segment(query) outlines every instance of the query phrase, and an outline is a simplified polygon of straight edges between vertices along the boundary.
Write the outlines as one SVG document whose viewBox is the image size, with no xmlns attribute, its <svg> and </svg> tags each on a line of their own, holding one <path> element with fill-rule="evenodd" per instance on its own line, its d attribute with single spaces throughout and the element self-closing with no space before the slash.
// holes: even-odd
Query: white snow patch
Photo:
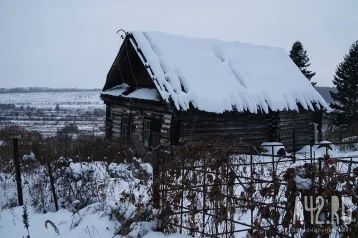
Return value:
<svg viewBox="0 0 358 238">
<path fill-rule="evenodd" d="M 97 204 L 93 204 L 79 211 L 81 218 L 81 220 L 76 227 L 73 227 L 72 220 L 73 215 L 70 211 L 62 209 L 55 213 L 50 212 L 43 214 L 36 213 L 31 207 L 28 208 L 29 218 L 29 227 L 30 237 L 36 238 L 45 237 L 52 238 L 50 237 L 63 238 L 81 238 L 90 237 L 94 238 L 107 237 L 113 237 L 113 233 L 115 232 L 115 224 L 111 221 L 101 212 L 96 209 Z M 12 209 L 6 209 L 1 212 L 0 225 L 0 231 L 1 237 L 12 238 L 23 237 L 27 237 L 27 232 L 24 227 L 22 221 L 22 207 L 17 207 Z M 53 221 L 58 228 L 60 235 L 56 234 L 53 228 L 49 224 L 47 229 L 45 228 L 44 223 L 47 219 Z M 80 217 L 77 213 L 76 216 Z"/>
<path fill-rule="evenodd" d="M 127 84 L 123 83 L 124 84 L 121 84 L 107 90 L 101 92 L 101 94 L 109 95 L 114 96 L 119 96 L 127 90 L 129 86 Z"/>
<path fill-rule="evenodd" d="M 170 234 L 170 235 L 157 232 L 150 232 L 144 236 L 142 237 L 145 238 L 169 238 L 167 237 L 172 238 L 187 238 L 192 237 L 192 236 L 180 234 Z"/>
<path fill-rule="evenodd" d="M 311 188 L 312 182 L 310 179 L 305 179 L 298 176 L 296 176 L 295 179 L 296 185 L 299 190 L 307 190 Z"/>
<path fill-rule="evenodd" d="M 158 97 L 159 97 L 157 89 L 143 88 L 141 88 L 134 91 L 128 95 L 127 95 L 124 97 L 140 99 L 149 100 L 159 101 Z"/>
<path fill-rule="evenodd" d="M 177 109 L 188 110 L 190 103 L 200 110 L 218 113 L 232 110 L 234 106 L 238 111 L 249 111 L 253 113 L 263 112 L 268 113 L 270 109 L 274 111 L 291 110 L 299 111 L 297 103 L 301 104 L 304 109 L 313 110 L 313 103 L 319 108 L 329 108 L 320 94 L 316 91 L 283 49 L 264 46 L 257 46 L 245 43 L 235 42 L 228 42 L 212 39 L 204 39 L 187 37 L 157 32 L 130 32 L 139 46 L 134 45 L 134 49 L 141 50 L 147 60 L 144 64 L 150 67 L 154 74 L 150 74 L 162 98 L 167 101 L 172 99 Z"/>
<path fill-rule="evenodd" d="M 264 151 L 263 154 L 272 155 L 272 152 L 275 155 L 277 155 L 277 153 L 280 149 L 284 149 L 286 152 L 286 150 L 283 144 L 279 142 L 265 142 L 260 145 L 261 148 L 265 149 L 265 153 Z"/>
<path fill-rule="evenodd" d="M 23 161 L 36 161 L 36 158 L 33 152 L 32 152 L 28 155 L 24 155 L 23 157 Z"/>
<path fill-rule="evenodd" d="M 159 101 L 159 96 L 158 91 L 157 89 L 149 88 L 140 88 L 135 90 L 127 95 L 122 94 L 126 92 L 129 86 L 126 84 L 122 84 L 101 92 L 101 94 L 105 95 L 118 96 L 129 98 L 133 98 L 147 100 Z"/>
<path fill-rule="evenodd" d="M 331 142 L 327 141 L 322 141 L 312 146 L 310 144 L 303 147 L 298 151 L 295 153 L 300 154 L 308 154 L 312 152 L 314 156 L 320 156 L 324 155 L 327 151 L 327 150 L 335 152 L 337 151 L 337 149 Z M 311 152 L 311 147 L 312 147 L 312 151 Z"/>
<path fill-rule="evenodd" d="M 342 139 L 342 142 L 354 142 L 358 141 L 358 136 L 352 136 L 350 137 L 349 137 Z M 0 143 L 1 145 L 1 141 Z"/>
</svg>

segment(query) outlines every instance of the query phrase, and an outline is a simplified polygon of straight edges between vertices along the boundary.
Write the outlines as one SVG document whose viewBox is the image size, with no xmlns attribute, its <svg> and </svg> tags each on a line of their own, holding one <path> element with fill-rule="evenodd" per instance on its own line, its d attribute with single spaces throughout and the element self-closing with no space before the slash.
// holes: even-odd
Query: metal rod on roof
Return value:
<svg viewBox="0 0 358 238">
<path fill-rule="evenodd" d="M 122 39 L 126 39 L 125 38 L 127 35 L 128 34 L 125 30 L 121 29 L 116 32 L 118 35 L 119 32 L 123 32 L 123 34 L 119 34 Z"/>
</svg>

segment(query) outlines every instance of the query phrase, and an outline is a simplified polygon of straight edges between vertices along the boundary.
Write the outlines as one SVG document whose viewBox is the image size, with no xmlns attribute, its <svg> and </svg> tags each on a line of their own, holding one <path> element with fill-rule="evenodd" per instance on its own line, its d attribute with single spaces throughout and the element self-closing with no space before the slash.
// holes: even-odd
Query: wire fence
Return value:
<svg viewBox="0 0 358 238">
<path fill-rule="evenodd" d="M 158 215 L 159 227 L 168 233 L 175 233 L 189 234 L 195 237 L 301 237 L 311 229 L 316 228 L 324 229 L 321 225 L 310 222 L 310 212 L 302 208 L 305 196 L 311 196 L 315 199 L 323 196 L 329 208 L 332 204 L 330 197 L 337 196 L 341 199 L 358 196 L 358 152 L 351 152 L 358 147 L 355 143 L 326 143 L 307 145 L 295 145 L 301 150 L 289 154 L 281 144 L 263 144 L 260 148 L 244 145 L 226 145 L 206 142 L 189 144 L 174 148 L 171 154 L 163 153 L 154 153 L 151 162 L 153 166 L 153 178 L 152 197 L 153 203 L 160 211 Z M 35 141 L 33 134 L 30 134 L 31 146 L 24 143 L 25 139 L 21 139 L 19 145 L 13 140 L 13 153 L 15 172 L 18 173 L 19 164 L 25 161 L 17 160 L 20 155 L 18 149 L 31 148 L 45 167 L 49 182 L 44 185 L 51 192 L 52 200 L 56 211 L 60 205 L 56 198 L 58 191 L 54 179 L 66 181 L 61 174 L 52 175 L 60 154 L 70 158 L 87 158 L 91 161 L 96 158 L 123 160 L 133 158 L 133 152 L 129 152 L 128 148 L 121 148 L 117 143 L 99 140 L 73 141 L 66 140 L 52 141 Z M 338 221 L 334 225 L 330 224 L 330 230 L 354 229 L 349 225 Z M 307 204 L 315 210 L 314 216 L 319 215 L 316 201 Z M 96 186 L 84 181 L 86 191 L 93 191 Z M 358 199 L 352 199 L 350 209 L 358 209 Z M 347 211 L 341 206 L 339 213 L 340 218 L 346 217 Z M 323 214 L 328 214 L 325 221 L 331 220 L 332 216 L 327 209 Z M 318 237 L 312 231 L 305 237 Z M 297 197 L 301 205 L 298 215 Z M 15 176 L 21 185 L 21 175 Z M 6 144 L 3 149 L 10 148 L 10 144 Z M 358 219 L 358 211 L 353 219 Z M 323 229 L 320 237 L 325 237 Z M 19 189 L 17 194 L 23 193 Z M 65 188 L 69 191 L 73 188 Z M 19 199 L 19 204 L 23 202 Z"/>
<path fill-rule="evenodd" d="M 314 144 L 306 146 L 298 153 L 287 153 L 281 145 L 268 145 L 258 149 L 250 146 L 231 146 L 197 145 L 180 150 L 162 163 L 160 171 L 160 178 L 158 182 L 160 186 L 161 206 L 163 210 L 163 226 L 168 233 L 177 232 L 191 235 L 195 237 L 245 237 L 260 237 L 264 235 L 268 237 L 301 237 L 311 227 L 317 228 L 316 224 L 308 224 L 306 221 L 309 216 L 303 209 L 302 222 L 296 222 L 296 196 L 301 200 L 308 194 L 317 197 L 323 195 L 327 199 L 336 192 L 337 185 L 353 179 L 358 171 L 358 153 L 338 153 L 335 148 L 340 147 L 340 150 L 354 146 L 350 143 L 340 143 L 334 144 L 328 143 L 326 144 Z M 324 189 L 328 190 L 329 185 L 332 190 L 329 194 L 324 194 Z M 341 197 L 348 197 L 349 193 L 345 194 L 341 193 Z M 311 237 L 317 237 L 310 233 Z"/>
</svg>

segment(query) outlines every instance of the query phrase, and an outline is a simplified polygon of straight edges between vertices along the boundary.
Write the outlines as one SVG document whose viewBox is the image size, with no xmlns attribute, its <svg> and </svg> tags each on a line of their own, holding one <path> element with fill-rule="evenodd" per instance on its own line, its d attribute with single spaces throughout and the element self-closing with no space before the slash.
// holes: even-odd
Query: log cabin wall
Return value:
<svg viewBox="0 0 358 238">
<path fill-rule="evenodd" d="M 106 118 L 106 129 L 108 128 L 111 140 L 120 140 L 127 143 L 132 146 L 140 153 L 144 153 L 152 148 L 144 146 L 144 142 L 143 138 L 144 132 L 144 120 L 147 119 L 151 120 L 155 119 L 160 121 L 161 125 L 159 138 L 161 147 L 164 148 L 169 148 L 170 144 L 170 140 L 171 120 L 172 116 L 171 113 L 165 112 L 160 112 L 156 111 L 121 105 L 115 105 L 108 105 L 110 108 L 110 117 Z M 130 130 L 129 135 L 129 139 L 127 142 L 123 140 L 122 125 L 122 120 L 124 117 L 129 119 L 129 125 Z M 164 149 L 168 151 L 170 149 Z"/>
<path fill-rule="evenodd" d="M 293 149 L 293 128 L 295 131 L 295 138 L 296 150 L 299 150 L 304 145 L 310 144 L 314 142 L 314 127 L 313 123 L 316 122 L 321 124 L 318 117 L 315 112 L 311 111 L 300 111 L 299 113 L 294 111 L 288 112 L 278 112 L 279 120 L 279 127 L 278 125 L 279 133 L 279 140 L 285 147 L 287 151 L 291 152 Z M 320 130 L 320 127 L 317 129 Z"/>
<path fill-rule="evenodd" d="M 218 114 L 195 111 L 191 111 L 182 113 L 182 127 L 180 137 L 185 139 L 184 141 L 218 140 L 225 142 L 237 142 L 257 146 L 263 142 L 272 140 L 272 132 L 271 128 L 273 123 L 272 115 L 268 114 L 233 113 L 222 114 Z"/>
<path fill-rule="evenodd" d="M 167 152 L 170 152 L 170 146 L 175 146 L 182 142 L 189 142 L 215 140 L 230 143 L 235 142 L 255 146 L 267 141 L 278 141 L 284 144 L 287 150 L 291 152 L 293 148 L 293 129 L 295 129 L 295 134 L 296 150 L 300 149 L 300 146 L 312 143 L 314 139 L 313 122 L 319 123 L 318 131 L 321 132 L 322 112 L 302 111 L 298 112 L 271 112 L 268 114 L 262 114 L 240 113 L 236 112 L 220 114 L 210 113 L 199 111 L 193 109 L 188 111 L 179 111 L 171 110 L 169 106 L 158 105 L 150 102 L 132 104 L 123 100 L 114 104 L 109 102 L 107 103 L 106 132 L 106 137 L 115 140 L 122 140 L 122 118 L 127 117 L 130 122 L 130 139 L 129 144 L 137 149 L 140 154 L 150 150 L 152 148 L 144 146 L 143 138 L 144 130 L 144 119 L 156 119 L 160 121 L 160 136 L 159 141 L 162 149 Z"/>
<path fill-rule="evenodd" d="M 112 121 L 111 116 L 112 118 L 111 113 L 111 106 L 110 104 L 106 104 L 106 113 L 105 130 L 105 138 L 107 139 L 111 139 L 112 135 Z"/>
</svg>

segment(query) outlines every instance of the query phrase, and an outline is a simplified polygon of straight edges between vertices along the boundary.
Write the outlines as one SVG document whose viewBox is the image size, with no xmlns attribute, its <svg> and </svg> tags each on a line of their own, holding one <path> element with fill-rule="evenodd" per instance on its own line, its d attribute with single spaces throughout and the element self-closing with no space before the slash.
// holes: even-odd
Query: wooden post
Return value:
<svg viewBox="0 0 358 238">
<path fill-rule="evenodd" d="M 16 175 L 17 192 L 18 198 L 18 205 L 21 206 L 23 205 L 23 194 L 22 189 L 21 172 L 21 168 L 19 158 L 19 151 L 18 142 L 18 138 L 13 138 L 14 156 L 14 163 Z"/>
<path fill-rule="evenodd" d="M 53 197 L 56 211 L 60 210 L 59 209 L 58 204 L 57 197 L 55 189 L 54 180 L 52 172 L 52 170 L 50 162 L 47 162 L 48 172 L 49 172 L 50 184 Z"/>
<path fill-rule="evenodd" d="M 159 209 L 160 207 L 160 172 L 161 174 L 160 165 L 160 159 L 161 153 L 159 153 L 159 150 L 154 150 L 153 148 L 153 158 L 152 162 L 153 168 L 153 182 L 152 186 L 153 198 L 153 207 Z"/>
</svg>

